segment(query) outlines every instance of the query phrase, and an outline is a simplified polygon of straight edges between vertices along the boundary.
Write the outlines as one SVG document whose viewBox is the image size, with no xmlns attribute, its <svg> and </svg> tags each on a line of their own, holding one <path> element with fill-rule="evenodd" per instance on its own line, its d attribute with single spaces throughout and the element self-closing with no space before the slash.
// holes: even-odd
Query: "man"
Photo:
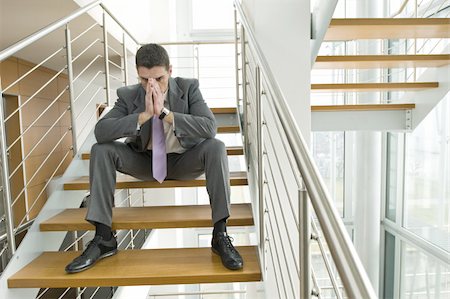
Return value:
<svg viewBox="0 0 450 299">
<path fill-rule="evenodd" d="M 215 117 L 203 100 L 197 79 L 171 78 L 172 69 L 167 52 L 163 47 L 155 44 L 148 44 L 141 47 L 136 53 L 136 68 L 142 83 L 117 89 L 118 99 L 113 109 L 96 123 L 95 134 L 98 143 L 92 146 L 90 164 L 90 199 L 86 219 L 96 227 L 95 236 L 81 255 L 66 266 L 66 273 L 75 273 L 83 271 L 91 267 L 99 260 L 117 253 L 117 242 L 112 233 L 112 211 L 116 179 L 116 170 L 143 180 L 157 180 L 161 183 L 165 179 L 174 179 L 181 180 L 194 179 L 205 172 L 214 226 L 212 242 L 212 250 L 221 257 L 223 265 L 229 269 L 235 270 L 243 267 L 243 259 L 233 246 L 226 230 L 226 221 L 229 216 L 230 199 L 229 173 L 225 145 L 215 137 L 216 131 Z M 125 144 L 114 140 L 127 136 Z"/>
</svg>

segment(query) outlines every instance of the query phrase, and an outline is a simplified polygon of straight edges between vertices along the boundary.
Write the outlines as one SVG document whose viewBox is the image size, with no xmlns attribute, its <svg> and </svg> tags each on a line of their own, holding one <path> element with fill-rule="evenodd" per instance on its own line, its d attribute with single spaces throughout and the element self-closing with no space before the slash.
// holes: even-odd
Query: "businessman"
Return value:
<svg viewBox="0 0 450 299">
<path fill-rule="evenodd" d="M 232 244 L 232 239 L 227 235 L 226 222 L 230 214 L 230 191 L 228 163 L 224 143 L 214 138 L 216 133 L 216 124 L 214 116 L 203 99 L 197 79 L 171 78 L 172 69 L 166 49 L 156 44 L 148 44 L 141 47 L 136 53 L 136 67 L 141 83 L 135 85 L 123 87 L 117 90 L 118 99 L 111 111 L 98 121 L 95 128 L 95 135 L 98 143 L 93 145 L 91 152 L 90 169 L 90 199 L 86 219 L 95 226 L 95 236 L 81 255 L 66 266 L 66 273 L 75 273 L 83 271 L 91 267 L 99 260 L 117 254 L 117 241 L 112 232 L 112 215 L 117 171 L 148 181 L 181 180 L 193 179 L 204 173 L 212 211 L 212 220 L 214 224 L 211 243 L 212 251 L 220 256 L 224 266 L 232 270 L 242 269 L 243 259 Z M 127 136 L 125 144 L 115 140 Z"/>
</svg>

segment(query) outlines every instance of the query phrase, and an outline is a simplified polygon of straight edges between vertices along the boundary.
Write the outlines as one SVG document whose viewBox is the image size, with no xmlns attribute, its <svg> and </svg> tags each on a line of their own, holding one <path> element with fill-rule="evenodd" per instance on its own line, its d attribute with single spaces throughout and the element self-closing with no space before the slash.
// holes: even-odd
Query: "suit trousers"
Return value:
<svg viewBox="0 0 450 299">
<path fill-rule="evenodd" d="M 90 166 L 90 198 L 86 220 L 92 223 L 97 222 L 112 227 L 112 209 L 114 205 L 114 199 L 117 171 L 147 181 L 155 181 L 152 175 L 152 151 L 137 152 L 125 143 L 115 141 L 107 143 L 94 144 L 91 151 Z M 216 138 L 207 139 L 181 154 L 171 153 L 167 154 L 167 175 L 166 180 L 192 180 L 205 173 L 207 190 L 209 195 L 213 223 L 230 216 L 230 188 L 228 162 L 224 143 Z"/>
</svg>

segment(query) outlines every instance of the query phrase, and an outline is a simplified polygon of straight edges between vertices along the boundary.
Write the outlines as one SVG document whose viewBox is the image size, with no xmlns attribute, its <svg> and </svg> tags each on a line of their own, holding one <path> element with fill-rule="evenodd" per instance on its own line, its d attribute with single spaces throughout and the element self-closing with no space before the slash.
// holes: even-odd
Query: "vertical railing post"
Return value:
<svg viewBox="0 0 450 299">
<path fill-rule="evenodd" d="M 126 39 L 126 35 L 127 34 L 123 33 L 123 44 L 122 42 L 123 48 L 123 65 L 124 79 L 124 83 L 126 87 L 129 83 L 128 78 L 128 68 L 127 51 Z"/>
<path fill-rule="evenodd" d="M 241 57 L 242 79 L 243 113 L 243 123 L 244 145 L 245 157 L 251 157 L 248 155 L 250 150 L 249 148 L 249 144 L 248 137 L 249 139 L 248 130 L 248 106 L 249 104 L 247 96 L 247 74 L 246 70 L 247 66 L 246 57 L 246 48 L 245 29 L 241 24 L 241 34 L 240 38 L 241 42 Z M 247 169 L 250 170 L 250 162 L 251 161 L 247 160 Z"/>
<path fill-rule="evenodd" d="M 76 118 L 74 106 L 74 101 L 75 95 L 74 97 L 73 74 L 72 54 L 71 43 L 71 35 L 69 27 L 67 23 L 65 32 L 66 42 L 67 69 L 68 77 L 69 97 L 70 101 L 71 123 L 72 140 L 73 148 L 73 156 L 75 156 L 77 152 L 78 146 L 77 148 L 76 123 Z"/>
<path fill-rule="evenodd" d="M 195 45 L 194 48 L 194 58 L 196 62 L 196 77 L 199 81 L 200 79 L 200 64 L 199 49 L 199 45 Z"/>
<path fill-rule="evenodd" d="M 106 95 L 107 101 L 107 105 L 109 106 L 111 105 L 110 100 L 110 82 L 109 57 L 108 42 L 107 21 L 107 15 L 106 11 L 103 11 L 103 33 L 104 53 L 105 74 Z"/>
<path fill-rule="evenodd" d="M 262 131 L 263 121 L 262 104 L 261 89 L 260 70 L 259 66 L 256 66 L 255 73 L 256 104 L 257 122 L 257 162 L 258 176 L 257 174 L 258 182 L 258 194 L 259 216 L 259 227 L 260 251 L 261 261 L 263 272 L 265 268 L 265 225 L 264 220 L 265 216 L 264 201 L 264 187 L 263 150 L 263 129 Z"/>
<path fill-rule="evenodd" d="M 299 298 L 310 298 L 312 293 L 311 274 L 311 255 L 310 251 L 311 233 L 310 222 L 311 220 L 309 208 L 309 204 L 307 191 L 305 187 L 301 187 L 299 190 L 299 206 L 300 228 L 299 236 L 300 270 L 300 294 Z"/>
<path fill-rule="evenodd" d="M 73 234 L 74 244 L 74 248 L 73 246 L 74 251 L 79 251 L 80 247 L 79 249 L 78 231 L 74 231 Z M 75 295 L 77 299 L 79 297 L 81 292 L 81 288 L 79 287 L 78 286 L 75 290 Z"/>
<path fill-rule="evenodd" d="M 238 31 L 238 27 L 237 12 L 235 8 L 234 13 L 234 34 L 235 40 L 234 38 L 235 44 L 235 74 L 236 94 L 236 102 L 237 106 L 235 107 L 239 108 L 240 93 L 239 90 L 239 53 L 238 46 L 239 40 Z M 239 114 L 239 109 L 238 112 Z"/>
<path fill-rule="evenodd" d="M 134 240 L 134 230 L 132 229 L 130 229 L 130 234 L 131 242 L 130 240 L 131 248 L 132 249 L 136 248 L 135 247 Z M 131 195 L 130 188 L 129 190 L 128 188 L 126 193 L 127 199 L 128 207 L 130 207 L 132 206 Z"/>
<path fill-rule="evenodd" d="M 12 199 L 10 182 L 9 177 L 9 156 L 7 150 L 6 130 L 5 117 L 5 103 L 3 99 L 3 95 L 0 84 L 0 129 L 1 139 L 0 143 L 1 149 L 1 153 L 3 188 L 3 199 L 4 203 L 5 219 L 6 233 L 8 244 L 8 260 L 12 257 L 16 250 L 15 236 L 14 231 L 14 215 L 12 207 Z"/>
</svg>

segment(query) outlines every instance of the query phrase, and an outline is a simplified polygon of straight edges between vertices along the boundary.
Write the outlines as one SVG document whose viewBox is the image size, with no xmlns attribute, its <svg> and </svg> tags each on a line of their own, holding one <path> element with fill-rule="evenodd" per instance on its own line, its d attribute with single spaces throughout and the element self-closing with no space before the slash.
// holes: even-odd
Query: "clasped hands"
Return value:
<svg viewBox="0 0 450 299">
<path fill-rule="evenodd" d="M 158 83 L 155 79 L 149 78 L 147 82 L 146 88 L 145 105 L 145 111 L 139 114 L 139 124 L 143 124 L 153 116 L 159 117 L 159 115 L 164 106 L 164 96 Z"/>
</svg>

